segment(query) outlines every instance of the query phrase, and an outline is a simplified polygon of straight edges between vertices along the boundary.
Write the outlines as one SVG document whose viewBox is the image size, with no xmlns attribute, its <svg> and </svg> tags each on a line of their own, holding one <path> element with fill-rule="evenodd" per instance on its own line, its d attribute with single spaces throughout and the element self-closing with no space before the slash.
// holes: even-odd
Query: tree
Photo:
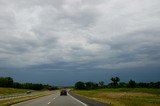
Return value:
<svg viewBox="0 0 160 106">
<path fill-rule="evenodd" d="M 0 87 L 10 87 L 15 88 L 28 89 L 39 90 L 43 89 L 47 89 L 54 90 L 59 88 L 55 86 L 53 86 L 40 84 L 26 83 L 22 83 L 14 82 L 12 78 L 10 77 L 0 77 Z"/>
<path fill-rule="evenodd" d="M 136 82 L 132 80 L 130 80 L 129 83 L 129 87 L 134 88 L 136 87 Z"/>
<path fill-rule="evenodd" d="M 80 81 L 75 83 L 75 88 L 78 89 L 85 89 L 85 83 Z"/>
<path fill-rule="evenodd" d="M 99 84 L 101 87 L 104 87 L 104 81 L 100 81 Z"/>
<path fill-rule="evenodd" d="M 118 85 L 119 88 L 124 88 L 128 86 L 128 84 L 124 82 L 120 82 Z"/>
<path fill-rule="evenodd" d="M 1 77 L 0 80 L 0 86 L 3 87 L 12 87 L 13 85 L 13 79 L 10 77 Z"/>
<path fill-rule="evenodd" d="M 13 82 L 13 88 L 22 88 L 22 84 L 21 84 L 17 82 Z"/>
<path fill-rule="evenodd" d="M 86 85 L 86 89 L 94 89 L 98 88 L 98 84 L 93 82 L 86 82 L 85 85 Z"/>
<path fill-rule="evenodd" d="M 7 87 L 12 87 L 13 85 L 13 79 L 10 77 L 6 77 L 7 83 Z"/>
<path fill-rule="evenodd" d="M 114 77 L 116 78 L 112 77 L 111 79 L 113 87 L 117 87 L 118 85 L 119 80 L 120 82 L 120 78 L 118 77 Z"/>
</svg>

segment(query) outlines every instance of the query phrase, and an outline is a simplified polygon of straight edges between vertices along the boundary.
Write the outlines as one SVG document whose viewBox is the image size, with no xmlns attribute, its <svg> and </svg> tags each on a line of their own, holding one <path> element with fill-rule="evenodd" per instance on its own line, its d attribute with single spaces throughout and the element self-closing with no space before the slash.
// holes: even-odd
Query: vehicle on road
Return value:
<svg viewBox="0 0 160 106">
<path fill-rule="evenodd" d="M 63 95 L 67 96 L 67 91 L 65 90 L 61 90 L 60 92 L 60 96 L 64 96 Z"/>
<path fill-rule="evenodd" d="M 31 94 L 31 91 L 27 91 L 26 94 Z"/>
</svg>

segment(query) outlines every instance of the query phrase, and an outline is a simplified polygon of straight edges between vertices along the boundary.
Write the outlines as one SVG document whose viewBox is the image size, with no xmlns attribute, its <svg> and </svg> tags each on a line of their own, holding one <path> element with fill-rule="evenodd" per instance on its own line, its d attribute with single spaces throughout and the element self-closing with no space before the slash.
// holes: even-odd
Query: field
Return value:
<svg viewBox="0 0 160 106">
<path fill-rule="evenodd" d="M 1 88 L 0 86 L 0 96 L 8 95 L 17 94 L 24 93 L 28 91 L 27 89 L 22 89 L 8 88 Z M 33 90 L 29 90 L 32 91 L 33 93 Z"/>
<path fill-rule="evenodd" d="M 109 89 L 105 88 L 107 89 L 90 90 L 75 90 L 71 91 L 74 92 L 76 94 L 89 98 L 99 101 L 111 104 L 114 106 L 160 106 L 160 89 L 155 89 L 139 88 L 121 88 L 113 89 Z"/>
</svg>

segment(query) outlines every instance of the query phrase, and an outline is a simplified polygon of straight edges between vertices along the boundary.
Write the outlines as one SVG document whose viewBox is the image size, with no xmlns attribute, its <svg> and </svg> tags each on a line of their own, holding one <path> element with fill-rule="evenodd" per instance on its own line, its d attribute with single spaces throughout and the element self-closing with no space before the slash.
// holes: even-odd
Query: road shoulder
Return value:
<svg viewBox="0 0 160 106">
<path fill-rule="evenodd" d="M 112 106 L 109 104 L 104 103 L 97 101 L 95 101 L 95 100 L 84 97 L 77 95 L 70 91 L 68 93 L 75 98 L 81 101 L 82 102 L 87 104 L 87 106 Z"/>
</svg>

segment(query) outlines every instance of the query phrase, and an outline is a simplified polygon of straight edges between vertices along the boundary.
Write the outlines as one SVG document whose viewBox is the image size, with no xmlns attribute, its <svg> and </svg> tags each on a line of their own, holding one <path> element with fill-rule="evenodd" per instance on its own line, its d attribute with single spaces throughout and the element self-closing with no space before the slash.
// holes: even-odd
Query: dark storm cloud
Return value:
<svg viewBox="0 0 160 106">
<path fill-rule="evenodd" d="M 28 69 L 28 71 L 39 70 L 42 72 L 47 70 L 52 72 L 56 71 L 62 72 L 65 70 L 68 72 L 74 72 L 82 71 L 84 72 L 90 70 L 97 72 L 98 69 L 121 69 L 142 67 L 149 66 L 151 67 L 160 65 L 160 15 L 160 6 L 159 8 L 160 1 L 158 0 L 150 1 L 152 0 L 133 0 L 135 1 L 127 0 L 93 0 L 91 1 L 81 0 L 14 0 L 0 0 L 0 69 Z"/>
</svg>

